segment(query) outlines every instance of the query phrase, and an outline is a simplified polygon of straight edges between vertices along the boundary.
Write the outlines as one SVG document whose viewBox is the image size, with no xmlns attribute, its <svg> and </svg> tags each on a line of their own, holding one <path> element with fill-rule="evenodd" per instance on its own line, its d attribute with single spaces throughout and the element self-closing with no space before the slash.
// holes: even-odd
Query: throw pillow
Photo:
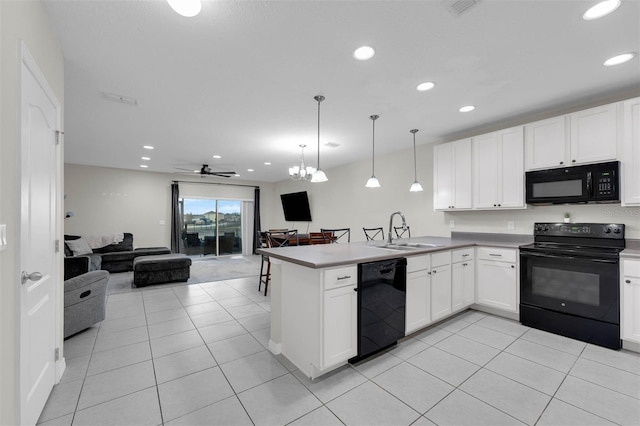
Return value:
<svg viewBox="0 0 640 426">
<path fill-rule="evenodd" d="M 86 240 L 82 238 L 77 238 L 79 239 L 65 241 L 65 243 L 72 251 L 74 256 L 89 254 L 93 253 L 93 252 Z"/>
</svg>

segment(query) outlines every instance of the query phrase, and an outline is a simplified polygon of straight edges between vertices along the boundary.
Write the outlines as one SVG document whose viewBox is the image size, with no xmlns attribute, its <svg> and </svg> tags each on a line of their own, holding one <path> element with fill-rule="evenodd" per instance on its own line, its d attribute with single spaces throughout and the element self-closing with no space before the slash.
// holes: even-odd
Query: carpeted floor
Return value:
<svg viewBox="0 0 640 426">
<path fill-rule="evenodd" d="M 261 255 L 252 255 L 248 256 L 234 255 L 235 256 L 213 257 L 215 256 L 192 257 L 192 263 L 190 271 L 190 279 L 186 282 L 178 282 L 162 284 L 156 286 L 172 286 L 216 281 L 254 276 L 256 276 L 256 286 L 260 269 Z M 122 273 L 112 273 L 110 277 L 107 289 L 107 294 L 112 294 L 138 291 L 138 289 L 132 286 L 133 280 L 133 272 L 124 272 Z"/>
</svg>

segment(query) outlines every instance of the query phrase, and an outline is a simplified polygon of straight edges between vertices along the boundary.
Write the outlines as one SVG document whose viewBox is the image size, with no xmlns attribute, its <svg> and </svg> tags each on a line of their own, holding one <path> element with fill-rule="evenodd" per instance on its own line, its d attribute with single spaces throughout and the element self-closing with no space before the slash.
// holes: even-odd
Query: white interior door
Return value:
<svg viewBox="0 0 640 426">
<path fill-rule="evenodd" d="M 20 261 L 21 279 L 15 284 L 20 286 L 20 344 L 19 348 L 20 400 L 20 424 L 29 425 L 36 423 L 56 380 L 56 362 L 55 349 L 58 336 L 58 296 L 59 278 L 55 245 L 57 220 L 58 154 L 56 143 L 56 133 L 59 123 L 59 105 L 30 55 L 23 46 L 21 73 L 21 209 Z"/>
</svg>

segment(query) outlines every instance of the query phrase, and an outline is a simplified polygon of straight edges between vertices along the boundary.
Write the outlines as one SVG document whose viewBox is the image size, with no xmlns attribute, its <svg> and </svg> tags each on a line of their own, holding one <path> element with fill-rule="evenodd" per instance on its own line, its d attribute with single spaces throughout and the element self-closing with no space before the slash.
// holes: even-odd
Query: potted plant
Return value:
<svg viewBox="0 0 640 426">
<path fill-rule="evenodd" d="M 564 222 L 566 223 L 570 223 L 571 217 L 571 216 L 570 212 L 565 212 L 564 215 Z"/>
</svg>

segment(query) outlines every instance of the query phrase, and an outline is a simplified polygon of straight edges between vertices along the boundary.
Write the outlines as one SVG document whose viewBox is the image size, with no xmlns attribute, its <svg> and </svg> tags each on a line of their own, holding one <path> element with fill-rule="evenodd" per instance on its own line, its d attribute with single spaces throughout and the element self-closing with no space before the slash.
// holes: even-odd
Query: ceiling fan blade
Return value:
<svg viewBox="0 0 640 426">
<path fill-rule="evenodd" d="M 188 168 L 174 167 L 174 169 L 179 170 L 187 171 L 189 172 L 196 173 L 199 171 L 192 169 L 194 168 Z"/>
</svg>

